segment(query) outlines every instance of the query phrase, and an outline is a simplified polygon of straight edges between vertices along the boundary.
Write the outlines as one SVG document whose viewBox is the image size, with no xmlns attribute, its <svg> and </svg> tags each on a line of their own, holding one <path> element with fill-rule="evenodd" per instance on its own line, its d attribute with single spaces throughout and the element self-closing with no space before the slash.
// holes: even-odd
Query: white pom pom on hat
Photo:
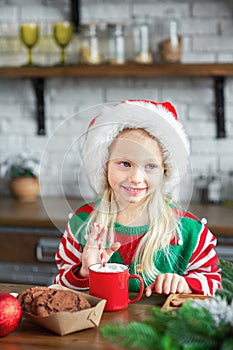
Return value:
<svg viewBox="0 0 233 350">
<path fill-rule="evenodd" d="M 111 106 L 105 106 L 100 114 L 93 119 L 90 123 L 86 133 L 82 153 L 84 166 L 85 166 L 90 183 L 92 187 L 98 195 L 101 195 L 106 185 L 106 164 L 108 157 L 109 147 L 117 135 L 125 128 L 143 128 L 150 134 L 156 138 L 162 148 L 163 152 L 167 154 L 165 163 L 170 175 L 167 177 L 165 189 L 167 193 L 170 193 L 174 187 L 181 181 L 186 172 L 189 159 L 190 149 L 188 138 L 182 125 L 179 121 L 174 106 L 168 102 L 156 102 L 148 100 L 126 100 Z"/>
</svg>

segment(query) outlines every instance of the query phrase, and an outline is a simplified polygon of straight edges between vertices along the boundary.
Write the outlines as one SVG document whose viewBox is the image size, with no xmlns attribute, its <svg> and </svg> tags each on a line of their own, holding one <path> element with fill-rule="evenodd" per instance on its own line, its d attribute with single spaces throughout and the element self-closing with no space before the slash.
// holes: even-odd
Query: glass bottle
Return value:
<svg viewBox="0 0 233 350">
<path fill-rule="evenodd" d="M 149 26 L 146 22 L 139 24 L 134 24 L 133 32 L 134 40 L 134 56 L 132 61 L 136 63 L 143 64 L 149 64 L 153 63 L 153 58 L 150 46 L 150 37 Z"/>
<path fill-rule="evenodd" d="M 196 186 L 198 198 L 198 202 L 201 203 L 207 203 L 208 201 L 208 192 L 209 178 L 208 174 L 204 174 L 204 173 L 199 175 L 196 181 Z"/>
<path fill-rule="evenodd" d="M 17 23 L 13 23 L 9 22 L 11 23 L 0 23 L 0 66 L 20 66 L 25 63 L 25 58 L 24 53 L 26 53 L 26 49 L 23 46 L 21 42 L 18 33 L 19 29 L 19 24 Z"/>
<path fill-rule="evenodd" d="M 219 173 L 215 173 L 211 178 L 211 180 L 208 187 L 208 198 L 209 202 L 214 203 L 220 203 L 221 201 L 221 193 L 222 188 L 221 177 Z"/>
<path fill-rule="evenodd" d="M 40 21 L 39 24 L 40 39 L 38 43 L 34 49 L 34 63 L 37 65 L 47 66 L 51 66 L 57 64 L 59 61 L 60 56 L 59 54 L 59 50 L 53 38 L 52 33 L 52 27 L 53 23 L 49 21 Z"/>
<path fill-rule="evenodd" d="M 82 32 L 81 36 L 80 53 L 80 63 L 83 64 L 97 65 L 102 63 L 102 59 L 100 51 L 100 47 L 98 31 L 98 25 L 95 23 L 91 23 L 87 24 L 83 24 L 81 28 Z"/>
<path fill-rule="evenodd" d="M 124 25 L 120 23 L 112 23 L 108 24 L 108 38 L 109 46 L 108 59 L 108 63 L 113 64 L 124 64 L 126 60 L 125 57 L 125 46 L 124 29 Z"/>
<path fill-rule="evenodd" d="M 169 38 L 166 39 L 161 42 L 159 46 L 160 56 L 162 61 L 174 63 L 172 62 L 179 62 L 181 59 L 182 44 L 180 35 L 178 35 L 177 25 L 177 21 L 171 21 L 169 25 Z"/>
<path fill-rule="evenodd" d="M 229 190 L 228 188 L 229 194 L 229 201 L 230 199 L 233 203 L 233 170 L 232 170 L 230 171 L 229 172 Z"/>
</svg>

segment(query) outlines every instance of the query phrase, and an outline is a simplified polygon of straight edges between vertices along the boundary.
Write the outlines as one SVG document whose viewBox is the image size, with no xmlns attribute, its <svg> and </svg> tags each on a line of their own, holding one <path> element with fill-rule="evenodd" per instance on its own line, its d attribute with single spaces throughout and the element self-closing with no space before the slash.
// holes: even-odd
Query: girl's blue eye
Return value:
<svg viewBox="0 0 233 350">
<path fill-rule="evenodd" d="M 129 162 L 125 161 L 122 161 L 120 164 L 124 167 L 130 167 L 131 166 Z"/>
<path fill-rule="evenodd" d="M 152 170 L 156 168 L 157 167 L 153 164 L 148 164 L 147 166 L 146 164 L 146 169 Z"/>
</svg>

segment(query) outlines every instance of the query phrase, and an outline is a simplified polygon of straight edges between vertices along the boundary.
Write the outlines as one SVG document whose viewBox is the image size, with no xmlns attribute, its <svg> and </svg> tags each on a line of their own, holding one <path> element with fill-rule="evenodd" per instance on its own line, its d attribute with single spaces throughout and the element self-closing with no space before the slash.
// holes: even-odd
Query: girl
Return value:
<svg viewBox="0 0 233 350">
<path fill-rule="evenodd" d="M 102 113 L 92 120 L 87 131 L 83 148 L 83 160 L 92 186 L 99 196 L 99 200 L 84 205 L 76 211 L 68 223 L 56 255 L 56 261 L 59 271 L 54 282 L 75 289 L 89 289 L 88 267 L 101 261 L 96 237 L 101 237 L 105 260 L 109 262 L 123 263 L 129 266 L 130 272 L 139 274 L 144 278 L 146 296 L 150 296 L 152 292 L 168 294 L 173 293 L 195 293 L 207 295 L 213 295 L 220 286 L 220 275 L 218 267 L 218 259 L 215 251 L 216 239 L 202 222 L 190 213 L 178 208 L 168 196 L 181 180 L 187 170 L 189 155 L 189 143 L 182 126 L 178 120 L 175 109 L 169 102 L 161 103 L 144 100 L 128 100 L 104 109 Z M 131 279 L 129 286 L 130 291 L 138 291 L 137 279 Z"/>
</svg>

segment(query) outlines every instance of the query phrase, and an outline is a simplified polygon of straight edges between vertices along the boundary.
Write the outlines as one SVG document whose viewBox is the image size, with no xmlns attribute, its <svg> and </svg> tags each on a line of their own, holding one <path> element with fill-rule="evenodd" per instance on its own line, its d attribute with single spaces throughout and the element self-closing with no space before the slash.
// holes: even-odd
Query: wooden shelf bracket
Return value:
<svg viewBox="0 0 233 350">
<path fill-rule="evenodd" d="M 34 90 L 36 98 L 37 116 L 37 135 L 46 135 L 45 122 L 45 115 L 44 94 L 44 78 L 34 77 L 32 80 Z M 75 32 L 79 32 L 80 20 L 80 7 L 79 0 L 71 0 L 71 19 L 74 25 L 75 31 Z"/>
<path fill-rule="evenodd" d="M 37 135 L 42 135 L 42 136 L 46 134 L 45 127 L 45 116 L 44 97 L 44 79 L 42 78 L 33 78 L 32 81 L 35 93 L 36 98 L 37 114 Z"/>
<path fill-rule="evenodd" d="M 80 28 L 80 0 L 70 0 L 71 14 L 71 21 L 72 21 L 74 25 L 74 29 L 75 33 L 78 33 Z"/>
<path fill-rule="evenodd" d="M 217 133 L 216 137 L 219 138 L 224 138 L 226 137 L 225 124 L 225 117 L 224 98 L 224 88 L 225 78 L 222 76 L 217 76 L 219 77 L 214 77 L 215 101 L 215 105 L 216 121 L 216 133 Z"/>
</svg>

